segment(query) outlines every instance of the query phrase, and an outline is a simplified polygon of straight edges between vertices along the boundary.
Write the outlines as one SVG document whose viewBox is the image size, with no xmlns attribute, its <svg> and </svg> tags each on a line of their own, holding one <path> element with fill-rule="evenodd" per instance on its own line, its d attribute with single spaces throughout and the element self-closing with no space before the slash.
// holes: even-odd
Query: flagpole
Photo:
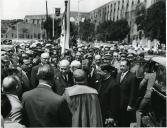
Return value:
<svg viewBox="0 0 167 128">
<path fill-rule="evenodd" d="M 17 42 L 19 39 L 19 35 L 18 32 L 19 34 L 18 30 L 19 32 L 18 27 L 18 22 L 17 24 Z"/>
<path fill-rule="evenodd" d="M 54 11 L 53 13 L 53 34 L 52 35 L 54 39 Z"/>
<path fill-rule="evenodd" d="M 47 0 L 46 1 L 46 21 L 48 25 L 48 9 L 47 4 Z M 48 30 L 46 28 L 46 35 L 48 41 Z"/>
<path fill-rule="evenodd" d="M 67 2 L 67 11 L 66 16 L 67 14 L 67 21 L 66 19 L 67 23 L 66 22 L 67 26 L 66 37 L 66 44 L 65 42 L 66 46 L 66 47 L 64 48 L 69 49 L 70 33 L 70 0 L 66 0 Z"/>
</svg>

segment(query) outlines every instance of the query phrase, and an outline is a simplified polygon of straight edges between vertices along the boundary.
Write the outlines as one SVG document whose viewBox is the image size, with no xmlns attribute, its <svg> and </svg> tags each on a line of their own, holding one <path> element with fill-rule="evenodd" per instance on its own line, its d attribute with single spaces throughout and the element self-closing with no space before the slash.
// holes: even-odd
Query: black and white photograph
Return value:
<svg viewBox="0 0 167 128">
<path fill-rule="evenodd" d="M 1 0 L 0 5 L 1 55 L 1 59 L 0 63 L 1 69 L 1 128 L 56 127 L 128 127 L 132 128 L 139 127 L 167 127 L 166 110 L 166 93 L 167 95 L 166 83 L 166 0 Z"/>
</svg>

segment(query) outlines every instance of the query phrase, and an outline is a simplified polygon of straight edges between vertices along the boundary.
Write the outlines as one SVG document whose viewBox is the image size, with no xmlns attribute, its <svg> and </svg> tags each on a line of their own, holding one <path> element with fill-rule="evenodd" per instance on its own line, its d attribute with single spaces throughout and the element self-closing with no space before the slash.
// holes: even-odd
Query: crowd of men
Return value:
<svg viewBox="0 0 167 128">
<path fill-rule="evenodd" d="M 156 75 L 154 71 L 154 64 L 145 65 L 144 55 L 146 54 L 141 49 L 140 52 L 136 51 L 131 47 L 131 51 L 127 49 L 116 46 L 114 48 L 106 47 L 101 47 L 97 48 L 90 45 L 74 46 L 72 50 L 66 50 L 64 54 L 61 54 L 61 46 L 56 42 L 53 43 L 23 44 L 16 46 L 14 50 L 11 50 L 1 53 L 1 83 L 2 87 L 1 102 L 1 115 L 2 125 L 9 127 L 69 127 L 95 127 L 112 126 L 129 127 L 132 122 L 137 122 L 138 126 L 141 126 L 140 122 L 140 118 L 144 110 L 146 109 L 150 98 L 150 89 L 154 84 Z M 147 79 L 151 81 L 146 83 L 147 87 L 145 98 L 140 97 L 141 93 L 140 90 Z"/>
</svg>

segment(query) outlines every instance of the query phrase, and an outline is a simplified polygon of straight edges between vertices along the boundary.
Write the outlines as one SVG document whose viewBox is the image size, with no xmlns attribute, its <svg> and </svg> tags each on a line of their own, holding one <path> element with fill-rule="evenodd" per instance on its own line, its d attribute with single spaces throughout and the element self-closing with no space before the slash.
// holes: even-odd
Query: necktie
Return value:
<svg viewBox="0 0 167 128">
<path fill-rule="evenodd" d="M 67 83 L 67 75 L 64 75 L 64 79 Z"/>
<path fill-rule="evenodd" d="M 120 81 L 121 83 L 124 77 L 124 73 L 123 74 L 122 72 Z"/>
</svg>

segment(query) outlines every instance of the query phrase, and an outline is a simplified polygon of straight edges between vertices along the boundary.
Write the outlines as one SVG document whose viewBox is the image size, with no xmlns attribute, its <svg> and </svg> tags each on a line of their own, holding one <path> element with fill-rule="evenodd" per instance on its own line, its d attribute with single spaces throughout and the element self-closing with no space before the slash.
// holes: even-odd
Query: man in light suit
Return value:
<svg viewBox="0 0 167 128">
<path fill-rule="evenodd" d="M 17 79 L 16 81 L 15 77 L 12 76 L 8 76 L 3 79 L 2 88 L 3 90 L 6 94 L 11 104 L 11 110 L 9 115 L 8 118 L 12 121 L 16 122 L 21 123 L 22 119 L 22 105 L 17 94 L 17 89 L 19 85 L 18 84 Z"/>
<path fill-rule="evenodd" d="M 37 75 L 39 79 L 39 83 L 37 87 L 34 89 L 23 94 L 23 106 L 24 124 L 29 127 L 70 127 L 71 125 L 71 118 L 72 120 L 71 114 L 68 108 L 68 106 L 66 100 L 62 97 L 53 92 L 51 85 L 54 78 L 54 72 L 53 68 L 49 65 L 44 65 L 39 67 Z"/>
<path fill-rule="evenodd" d="M 137 89 L 136 78 L 134 74 L 129 71 L 130 66 L 130 62 L 127 60 L 122 60 L 120 63 L 120 67 L 121 73 L 118 74 L 117 79 L 119 83 L 120 87 L 120 116 L 119 125 L 123 127 L 129 127 L 133 117 L 132 116 L 134 113 L 135 106 L 136 100 Z"/>
</svg>

